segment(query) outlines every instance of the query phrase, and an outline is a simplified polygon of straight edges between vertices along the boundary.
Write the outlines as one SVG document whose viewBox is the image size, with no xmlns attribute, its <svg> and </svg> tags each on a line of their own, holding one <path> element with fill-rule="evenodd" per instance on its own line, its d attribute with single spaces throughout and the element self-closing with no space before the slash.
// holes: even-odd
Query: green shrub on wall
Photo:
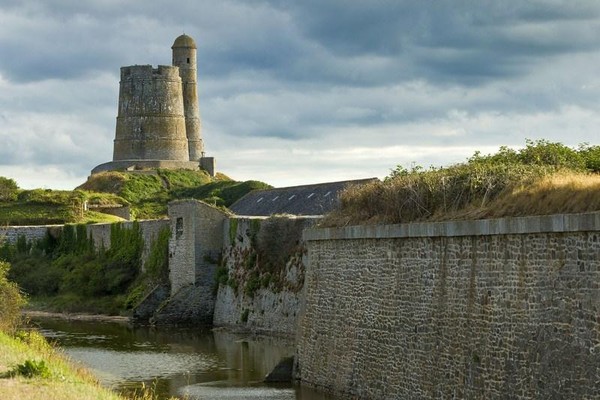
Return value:
<svg viewBox="0 0 600 400">
<path fill-rule="evenodd" d="M 150 252 L 146 261 L 145 266 L 146 272 L 152 281 L 157 282 L 166 282 L 169 278 L 169 268 L 168 264 L 169 254 L 169 249 L 168 249 L 171 232 L 169 227 L 165 225 L 159 232 L 150 249 Z"/>
<path fill-rule="evenodd" d="M 138 223 L 133 223 L 130 228 L 120 223 L 111 226 L 111 247 L 107 250 L 103 248 L 95 249 L 92 238 L 88 237 L 85 225 L 65 225 L 59 240 L 54 239 L 49 235 L 33 244 L 22 238 L 17 244 L 2 246 L 2 253 L 13 265 L 10 271 L 10 278 L 16 282 L 29 294 L 38 298 L 52 298 L 58 310 L 77 311 L 112 312 L 120 307 L 124 298 L 141 272 L 141 259 L 143 247 L 143 239 L 141 229 Z M 160 271 L 165 266 L 157 261 L 166 254 L 166 249 L 161 255 L 154 253 L 155 270 Z M 161 237 L 164 243 L 165 232 Z"/>
</svg>

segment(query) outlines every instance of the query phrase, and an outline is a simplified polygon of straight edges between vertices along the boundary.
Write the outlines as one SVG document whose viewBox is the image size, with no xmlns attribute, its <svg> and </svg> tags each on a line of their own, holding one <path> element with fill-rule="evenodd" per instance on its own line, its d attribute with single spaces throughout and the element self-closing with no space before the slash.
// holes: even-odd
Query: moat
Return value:
<svg viewBox="0 0 600 400">
<path fill-rule="evenodd" d="M 333 398 L 291 385 L 269 386 L 261 383 L 263 379 L 281 359 L 295 352 L 290 340 L 236 334 L 223 330 L 172 328 L 133 327 L 123 323 L 79 321 L 35 317 L 32 321 L 48 339 L 62 349 L 71 358 L 93 372 L 103 385 L 125 393 L 141 386 L 142 382 L 147 386 L 154 386 L 162 398 L 187 396 L 190 400 L 203 399 L 285 399 L 324 400 Z"/>
</svg>

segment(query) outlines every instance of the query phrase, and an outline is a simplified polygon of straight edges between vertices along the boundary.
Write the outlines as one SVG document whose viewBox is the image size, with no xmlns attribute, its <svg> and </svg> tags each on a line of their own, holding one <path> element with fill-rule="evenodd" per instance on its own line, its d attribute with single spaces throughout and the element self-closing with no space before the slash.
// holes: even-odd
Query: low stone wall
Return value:
<svg viewBox="0 0 600 400">
<path fill-rule="evenodd" d="M 63 225 L 40 225 L 38 226 L 9 226 L 0 228 L 0 240 L 5 240 L 10 243 L 15 243 L 20 236 L 25 237 L 30 243 L 44 238 L 47 232 L 49 232 L 56 237 L 60 236 Z"/>
<path fill-rule="evenodd" d="M 440 399 L 471 398 L 475 399 L 600 398 L 600 213 L 578 215 L 564 215 L 493 220 L 314 229 L 305 232 L 309 261 L 305 281 L 305 299 L 299 324 L 296 372 L 300 382 L 344 397 L 362 399 Z"/>
<path fill-rule="evenodd" d="M 212 323 L 216 326 L 226 326 L 231 328 L 287 336 L 295 335 L 304 279 L 304 245 L 302 241 L 302 230 L 314 223 L 315 218 L 274 217 L 270 218 L 231 218 L 225 223 L 224 236 L 223 265 L 226 269 L 228 283 L 219 286 Z M 268 249 L 272 254 L 266 258 L 261 248 Z"/>
</svg>

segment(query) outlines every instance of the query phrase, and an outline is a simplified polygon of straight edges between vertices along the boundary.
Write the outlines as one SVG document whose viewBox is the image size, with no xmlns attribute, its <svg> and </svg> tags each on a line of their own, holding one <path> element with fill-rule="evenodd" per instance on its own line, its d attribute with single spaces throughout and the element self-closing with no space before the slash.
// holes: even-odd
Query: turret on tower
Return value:
<svg viewBox="0 0 600 400">
<path fill-rule="evenodd" d="M 186 132 L 188 140 L 189 156 L 189 161 L 199 161 L 204 150 L 201 133 L 201 123 L 198 103 L 197 86 L 197 69 L 196 46 L 195 41 L 189 36 L 184 34 L 176 38 L 172 47 L 172 65 L 179 67 L 179 73 L 182 80 L 184 111 L 186 122 Z"/>
<path fill-rule="evenodd" d="M 176 169 L 194 169 L 203 168 L 213 176 L 215 172 L 215 160 L 211 157 L 204 157 L 204 148 L 201 133 L 201 123 L 198 102 L 197 85 L 196 44 L 192 38 L 184 34 L 176 38 L 172 47 L 172 66 L 134 66 L 122 67 L 119 95 L 119 103 L 114 144 L 113 161 L 99 165 L 92 170 L 92 174 L 112 170 L 126 170 L 159 168 Z"/>
</svg>

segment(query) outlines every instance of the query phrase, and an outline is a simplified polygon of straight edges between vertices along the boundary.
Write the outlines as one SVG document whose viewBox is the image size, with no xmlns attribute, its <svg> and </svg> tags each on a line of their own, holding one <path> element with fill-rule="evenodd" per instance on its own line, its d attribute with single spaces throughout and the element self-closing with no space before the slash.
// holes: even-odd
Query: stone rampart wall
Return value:
<svg viewBox="0 0 600 400">
<path fill-rule="evenodd" d="M 477 221 L 351 227 L 336 229 L 313 229 L 305 232 L 309 261 L 305 281 L 305 300 L 298 331 L 297 377 L 302 383 L 335 393 L 342 397 L 365 399 L 477 399 L 600 398 L 600 213 Z"/>
<path fill-rule="evenodd" d="M 255 217 L 232 217 L 226 221 L 224 232 L 223 264 L 227 270 L 228 282 L 219 286 L 213 320 L 214 326 L 225 326 L 236 329 L 287 336 L 295 335 L 304 279 L 304 245 L 302 241 L 302 230 L 315 222 L 314 218 L 275 217 L 271 218 Z M 260 247 L 269 248 L 274 253 L 271 261 L 261 257 Z M 254 291 L 249 288 L 253 285 L 257 285 Z M 267 243 L 272 239 L 273 244 Z"/>
</svg>

